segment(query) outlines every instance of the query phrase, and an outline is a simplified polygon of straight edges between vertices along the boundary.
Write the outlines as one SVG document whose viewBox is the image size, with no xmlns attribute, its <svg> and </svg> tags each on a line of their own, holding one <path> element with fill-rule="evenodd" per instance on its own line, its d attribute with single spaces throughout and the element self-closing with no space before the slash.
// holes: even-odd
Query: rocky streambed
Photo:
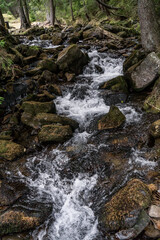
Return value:
<svg viewBox="0 0 160 240">
<path fill-rule="evenodd" d="M 107 40 L 102 36 L 101 46 L 89 46 L 93 33 L 90 28 L 85 30 L 90 35 L 84 36 L 89 44 L 64 46 L 54 46 L 62 44 L 62 37 L 54 37 L 54 43 L 43 33 L 40 40 L 25 40 L 25 45 L 18 45 L 17 50 L 23 55 L 23 77 L 20 81 L 25 85 L 24 91 L 20 92 L 17 100 L 17 91 L 12 91 L 16 105 L 11 103 L 9 96 L 4 94 L 7 100 L 5 104 L 9 107 L 8 112 L 3 118 L 1 126 L 0 147 L 1 166 L 0 171 L 1 184 L 0 189 L 1 204 L 0 209 L 0 235 L 2 240 L 17 239 L 52 240 L 63 240 L 70 239 L 74 240 L 119 239 L 156 239 L 160 236 L 158 228 L 159 220 L 158 210 L 160 205 L 158 188 L 159 180 L 159 130 L 159 122 L 151 124 L 159 119 L 159 114 L 147 113 L 143 110 L 143 104 L 149 92 L 139 93 L 128 92 L 134 84 L 127 83 L 123 77 L 123 65 L 129 67 L 146 56 L 142 53 L 141 58 L 135 54 L 130 60 L 124 61 L 130 49 L 124 51 L 125 43 L 122 47 L 118 44 L 119 38 L 115 38 L 114 52 L 102 47 L 102 42 Z M 99 30 L 94 37 L 99 39 L 103 30 Z M 76 38 L 71 33 L 70 41 Z M 46 48 L 38 48 L 37 43 Z"/>
</svg>

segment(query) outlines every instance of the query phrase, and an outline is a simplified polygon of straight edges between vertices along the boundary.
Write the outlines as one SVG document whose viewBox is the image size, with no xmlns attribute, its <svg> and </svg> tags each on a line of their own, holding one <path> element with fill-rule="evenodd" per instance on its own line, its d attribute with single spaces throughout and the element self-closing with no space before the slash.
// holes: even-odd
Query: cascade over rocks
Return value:
<svg viewBox="0 0 160 240">
<path fill-rule="evenodd" d="M 57 61 L 57 65 L 59 66 L 60 70 L 62 70 L 64 72 L 69 72 L 77 74 L 80 74 L 83 68 L 88 62 L 88 55 L 84 53 L 79 49 L 77 45 L 71 45 L 63 50 L 63 51 L 59 53 Z"/>
</svg>

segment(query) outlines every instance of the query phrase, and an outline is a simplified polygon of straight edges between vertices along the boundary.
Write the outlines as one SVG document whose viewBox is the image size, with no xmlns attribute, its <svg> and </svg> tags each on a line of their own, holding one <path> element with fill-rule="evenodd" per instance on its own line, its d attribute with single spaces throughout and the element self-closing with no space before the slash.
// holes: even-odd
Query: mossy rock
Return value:
<svg viewBox="0 0 160 240">
<path fill-rule="evenodd" d="M 126 119 L 122 112 L 118 109 L 119 108 L 115 106 L 111 106 L 109 112 L 110 113 L 108 113 L 101 118 L 98 122 L 98 130 L 106 130 L 113 129 L 119 127 L 124 123 Z"/>
<path fill-rule="evenodd" d="M 52 60 L 48 59 L 43 59 L 45 60 L 40 61 L 38 65 L 40 67 L 41 67 L 42 70 L 48 70 L 48 71 L 56 73 L 58 69 L 58 67 L 56 63 Z"/>
<path fill-rule="evenodd" d="M 128 86 L 123 76 L 119 76 L 106 82 L 99 88 L 103 89 L 107 89 L 110 90 L 114 92 L 119 92 L 128 93 Z"/>
<path fill-rule="evenodd" d="M 24 147 L 20 145 L 10 141 L 6 140 L 0 140 L 0 158 L 5 160 L 12 161 L 16 159 L 16 158 L 22 156 L 20 155 L 24 154 L 24 150 L 25 151 Z"/>
<path fill-rule="evenodd" d="M 71 127 L 67 125 L 67 126 L 58 125 L 54 124 L 56 125 L 44 125 L 41 129 L 41 130 L 38 135 L 40 143 L 41 142 L 49 142 L 58 143 L 62 143 L 71 138 L 73 134 L 72 131 Z"/>
<path fill-rule="evenodd" d="M 59 86 L 55 84 L 51 84 L 49 87 L 49 91 L 54 94 L 60 96 L 62 96 L 62 92 L 60 86 Z"/>
<path fill-rule="evenodd" d="M 22 103 L 22 108 L 26 114 L 27 113 L 28 113 L 34 116 L 39 113 L 56 113 L 56 108 L 54 103 L 52 102 L 54 101 L 46 102 L 40 102 L 30 101 L 26 101 Z"/>
<path fill-rule="evenodd" d="M 32 234 L 26 233 L 18 233 L 20 234 L 15 234 L 2 237 L 2 240 L 34 240 L 32 236 L 30 235 Z"/>
<path fill-rule="evenodd" d="M 148 112 L 156 113 L 160 113 L 160 77 L 156 82 L 152 91 L 148 97 L 146 99 L 144 103 L 144 110 L 146 110 Z"/>
<path fill-rule="evenodd" d="M 60 70 L 62 70 L 64 72 L 69 72 L 77 74 L 80 74 L 82 72 L 83 68 L 88 62 L 89 59 L 87 54 L 85 54 L 80 50 L 76 44 L 74 45 L 72 45 L 66 48 L 61 52 L 59 53 L 57 61 L 57 65 L 59 66 Z"/>
<path fill-rule="evenodd" d="M 139 215 L 142 210 L 147 208 L 150 206 L 151 202 L 151 193 L 147 185 L 145 184 L 141 181 L 137 179 L 133 179 L 128 182 L 126 186 L 113 196 L 111 200 L 107 203 L 106 204 L 103 210 L 102 219 L 103 222 L 107 231 L 117 231 L 130 228 L 134 226 L 138 220 Z"/>
</svg>

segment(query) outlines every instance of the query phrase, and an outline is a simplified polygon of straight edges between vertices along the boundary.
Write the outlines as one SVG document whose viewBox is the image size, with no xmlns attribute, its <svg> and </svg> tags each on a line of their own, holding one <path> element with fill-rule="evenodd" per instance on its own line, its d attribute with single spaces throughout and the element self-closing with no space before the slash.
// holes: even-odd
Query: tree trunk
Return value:
<svg viewBox="0 0 160 240">
<path fill-rule="evenodd" d="M 55 5 L 54 0 L 50 0 L 50 21 L 51 25 L 55 26 L 54 25 L 55 23 Z"/>
<path fill-rule="evenodd" d="M 146 52 L 150 52 L 155 51 L 159 48 L 160 44 L 160 36 L 159 25 L 156 16 L 154 1 L 155 0 L 138 0 L 138 13 L 140 22 L 141 32 L 141 39 L 142 45 Z"/>
<path fill-rule="evenodd" d="M 3 15 L 1 11 L 1 8 L 0 10 L 0 24 L 3 26 L 5 26 L 5 23 Z"/>
<path fill-rule="evenodd" d="M 29 18 L 29 14 L 28 5 L 26 0 L 23 0 L 23 8 L 26 19 L 29 26 L 31 27 L 30 19 Z"/>
<path fill-rule="evenodd" d="M 23 3 L 22 0 L 19 0 L 19 14 L 21 22 L 21 24 L 20 28 L 22 28 L 26 29 L 30 27 L 30 25 L 27 20 L 25 15 L 23 7 Z"/>
<path fill-rule="evenodd" d="M 72 21 L 76 20 L 74 18 L 73 10 L 72 1 L 72 0 L 70 0 L 70 7 L 71 11 Z"/>
<path fill-rule="evenodd" d="M 12 5 L 8 7 L 9 9 L 9 10 L 14 17 L 17 18 L 19 17 L 18 5 L 18 1 L 16 1 L 18 0 L 14 1 L 14 5 Z M 4 0 L 9 4 L 10 4 L 11 0 Z"/>
</svg>

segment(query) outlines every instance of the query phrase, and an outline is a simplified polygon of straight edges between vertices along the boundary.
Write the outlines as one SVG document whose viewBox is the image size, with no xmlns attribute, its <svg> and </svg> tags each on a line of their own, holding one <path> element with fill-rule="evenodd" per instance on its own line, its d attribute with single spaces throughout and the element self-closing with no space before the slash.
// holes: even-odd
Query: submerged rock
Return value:
<svg viewBox="0 0 160 240">
<path fill-rule="evenodd" d="M 158 113 L 160 112 L 160 77 L 156 82 L 153 89 L 151 93 L 147 98 L 144 103 L 144 108 L 147 112 Z"/>
<path fill-rule="evenodd" d="M 148 224 L 148 220 L 145 214 L 142 210 L 148 208 L 151 202 L 151 193 L 147 185 L 145 184 L 141 181 L 137 179 L 133 179 L 128 182 L 128 184 L 117 193 L 112 198 L 105 206 L 103 210 L 102 219 L 103 222 L 105 226 L 106 231 L 117 231 L 125 229 L 129 229 L 131 228 L 138 223 L 140 215 L 143 217 L 146 224 L 143 225 L 142 231 L 147 224 Z"/>
<path fill-rule="evenodd" d="M 78 47 L 77 45 L 71 45 L 63 50 L 63 51 L 59 53 L 57 63 L 61 71 L 62 70 L 64 72 L 69 72 L 77 74 L 80 74 L 83 68 L 88 62 L 88 55 L 83 53 Z"/>
<path fill-rule="evenodd" d="M 61 143 L 65 142 L 67 140 L 72 137 L 73 134 L 72 131 L 71 127 L 67 125 L 66 126 L 58 125 L 54 124 L 56 125 L 44 125 L 41 129 L 38 136 L 40 141 L 42 142 L 46 142 Z"/>
<path fill-rule="evenodd" d="M 0 140 L 0 158 L 5 160 L 12 161 L 16 159 L 16 158 L 21 156 L 25 151 L 24 147 L 20 145 L 10 141 L 6 140 Z"/>
<path fill-rule="evenodd" d="M 150 85 L 158 76 L 158 75 L 160 68 L 160 59 L 158 55 L 155 53 L 153 52 L 148 55 L 147 56 L 139 65 L 135 67 L 131 73 L 130 77 L 127 79 L 133 90 L 137 91 L 141 91 Z"/>
<path fill-rule="evenodd" d="M 122 112 L 118 109 L 119 108 L 115 106 L 111 106 L 109 112 L 98 121 L 98 130 L 106 130 L 115 128 L 119 127 L 124 123 L 126 118 L 125 117 Z"/>
</svg>

